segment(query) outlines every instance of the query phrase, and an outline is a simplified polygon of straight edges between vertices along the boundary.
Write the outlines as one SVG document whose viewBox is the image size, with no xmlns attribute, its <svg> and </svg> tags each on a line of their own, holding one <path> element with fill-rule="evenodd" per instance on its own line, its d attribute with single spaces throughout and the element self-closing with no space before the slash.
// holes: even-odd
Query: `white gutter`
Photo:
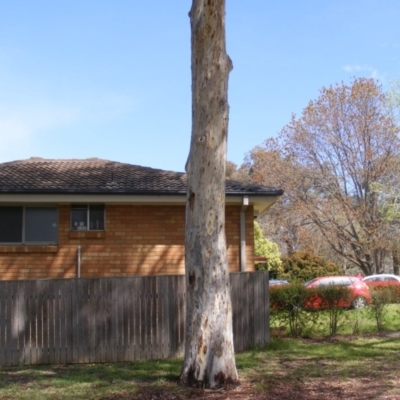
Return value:
<svg viewBox="0 0 400 400">
<path fill-rule="evenodd" d="M 242 199 L 242 205 L 240 213 L 240 271 L 245 273 L 246 269 L 246 228 L 245 224 L 246 220 L 245 218 L 246 210 L 249 204 L 249 199 L 246 195 Z"/>
</svg>

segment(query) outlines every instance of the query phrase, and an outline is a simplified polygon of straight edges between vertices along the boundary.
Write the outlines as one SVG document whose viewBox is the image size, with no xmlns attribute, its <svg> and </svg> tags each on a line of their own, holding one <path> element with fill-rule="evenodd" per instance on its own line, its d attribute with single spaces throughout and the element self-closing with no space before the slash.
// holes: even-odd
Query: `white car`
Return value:
<svg viewBox="0 0 400 400">
<path fill-rule="evenodd" d="M 391 282 L 393 283 L 398 282 L 400 285 L 400 276 L 399 276 L 392 274 L 377 274 L 373 275 L 367 276 L 362 279 L 365 283 L 378 282 Z"/>
</svg>

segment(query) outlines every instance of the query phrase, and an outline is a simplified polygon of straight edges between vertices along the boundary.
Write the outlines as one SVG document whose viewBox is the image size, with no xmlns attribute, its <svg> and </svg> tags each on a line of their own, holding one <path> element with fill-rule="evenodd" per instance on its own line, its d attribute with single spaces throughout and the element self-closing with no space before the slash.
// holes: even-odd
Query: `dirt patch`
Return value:
<svg viewBox="0 0 400 400">
<path fill-rule="evenodd" d="M 296 357 L 296 359 L 282 359 L 277 361 L 278 367 L 268 366 L 264 374 L 261 370 L 253 376 L 246 379 L 242 377 L 240 386 L 229 390 L 222 390 L 218 391 L 182 388 L 171 382 L 166 382 L 164 387 L 140 386 L 137 394 L 133 397 L 129 397 L 117 400 L 139 399 L 144 400 L 198 400 L 202 399 L 219 400 L 360 400 L 400 400 L 400 361 L 392 362 L 379 357 L 366 359 L 360 364 L 354 363 L 354 368 L 342 370 L 340 361 L 334 361 L 322 358 L 311 359 Z M 304 339 L 307 344 L 326 342 L 331 343 L 355 341 L 355 336 L 345 336 L 325 338 L 321 340 Z M 311 376 L 297 377 L 293 371 L 307 370 L 311 362 L 318 366 L 319 374 Z M 372 336 L 394 338 L 400 338 L 400 332 L 383 332 Z"/>
<path fill-rule="evenodd" d="M 162 388 L 155 390 L 149 387 L 145 388 L 144 387 L 140 388 L 139 393 L 131 399 L 152 400 L 202 400 L 200 399 L 229 400 L 261 399 L 264 397 L 258 397 L 260 394 L 254 391 L 248 383 L 245 383 L 231 390 L 223 390 L 215 391 L 207 389 L 183 389 L 178 393 L 174 391 L 172 392 L 168 388 L 162 389 Z"/>
<path fill-rule="evenodd" d="M 240 386 L 228 391 L 224 390 L 218 391 L 195 389 L 181 389 L 177 390 L 170 387 L 160 388 L 155 388 L 143 386 L 139 388 L 139 392 L 132 397 L 111 398 L 106 400 L 129 400 L 133 399 L 148 400 L 240 400 L 348 400 L 400 400 L 400 378 L 388 376 L 388 381 L 378 381 L 372 377 L 359 379 L 360 378 L 340 380 L 336 376 L 331 379 L 312 380 L 308 381 L 284 379 L 277 379 L 274 384 L 262 391 L 256 390 L 253 383 L 249 382 L 243 382 Z"/>
<path fill-rule="evenodd" d="M 393 338 L 400 338 L 400 331 L 395 331 L 397 332 L 384 332 L 382 335 L 386 337 Z"/>
</svg>

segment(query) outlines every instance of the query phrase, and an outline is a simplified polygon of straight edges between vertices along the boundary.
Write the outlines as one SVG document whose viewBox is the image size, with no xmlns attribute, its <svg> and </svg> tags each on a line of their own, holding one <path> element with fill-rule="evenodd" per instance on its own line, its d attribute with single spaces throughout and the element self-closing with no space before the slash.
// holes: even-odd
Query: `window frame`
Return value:
<svg viewBox="0 0 400 400">
<path fill-rule="evenodd" d="M 0 241 L 0 246 L 38 246 L 49 245 L 51 246 L 58 245 L 59 235 L 59 210 L 58 206 L 54 205 L 1 205 L 0 208 L 11 208 L 20 209 L 22 212 L 22 222 L 20 228 L 21 230 L 20 235 L 21 241 Z M 55 224 L 55 240 L 31 240 L 27 241 L 27 221 L 29 209 L 52 209 L 55 213 L 55 218 L 52 223 Z"/>
<path fill-rule="evenodd" d="M 106 207 L 104 203 L 77 203 L 75 204 L 71 204 L 70 211 L 70 232 L 105 232 L 106 228 Z M 90 229 L 91 215 L 91 207 L 102 207 L 102 228 L 98 229 Z M 78 210 L 85 210 L 86 215 L 85 217 L 86 221 L 86 225 L 82 226 L 75 225 L 78 227 L 74 229 L 74 226 L 77 222 L 73 215 L 73 209 Z"/>
</svg>

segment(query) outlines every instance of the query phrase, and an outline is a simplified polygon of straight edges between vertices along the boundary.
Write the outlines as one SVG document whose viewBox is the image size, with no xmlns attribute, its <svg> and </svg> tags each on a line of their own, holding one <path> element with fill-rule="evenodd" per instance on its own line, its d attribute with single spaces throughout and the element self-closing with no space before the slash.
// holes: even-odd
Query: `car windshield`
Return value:
<svg viewBox="0 0 400 400">
<path fill-rule="evenodd" d="M 311 285 L 319 279 L 317 278 L 315 278 L 305 283 L 304 286 L 307 287 Z"/>
</svg>

